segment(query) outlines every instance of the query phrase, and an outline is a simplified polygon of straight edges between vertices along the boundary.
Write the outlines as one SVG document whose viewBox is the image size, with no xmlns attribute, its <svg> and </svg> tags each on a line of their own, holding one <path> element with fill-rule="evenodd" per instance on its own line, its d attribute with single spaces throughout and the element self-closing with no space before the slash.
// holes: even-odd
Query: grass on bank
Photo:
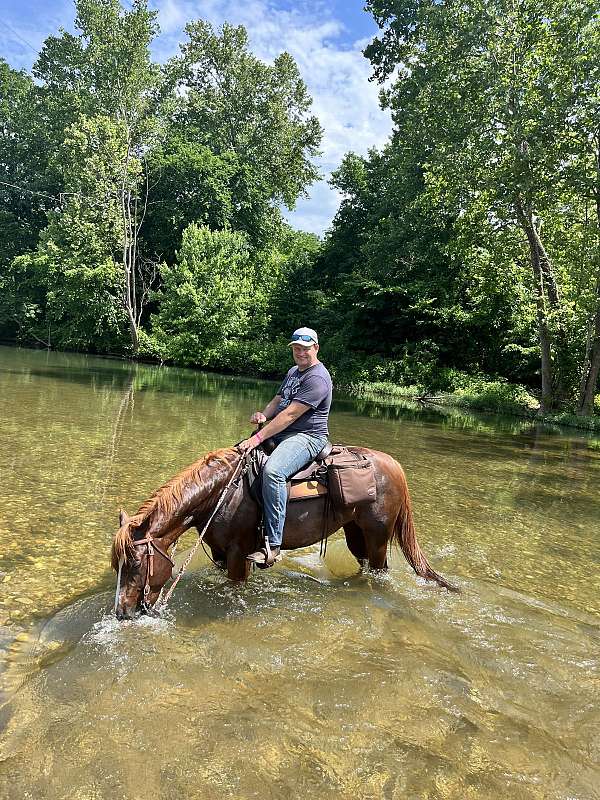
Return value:
<svg viewBox="0 0 600 800">
<path fill-rule="evenodd" d="M 594 404 L 596 415 L 592 417 L 581 417 L 567 411 L 543 415 L 539 413 L 539 401 L 522 386 L 504 381 L 459 375 L 454 386 L 445 391 L 428 391 L 422 386 L 415 385 L 403 386 L 390 382 L 361 382 L 351 383 L 348 387 L 349 392 L 358 397 L 369 399 L 398 397 L 421 402 L 425 404 L 449 406 L 533 419 L 542 422 L 600 432 L 600 395 L 597 396 Z"/>
</svg>

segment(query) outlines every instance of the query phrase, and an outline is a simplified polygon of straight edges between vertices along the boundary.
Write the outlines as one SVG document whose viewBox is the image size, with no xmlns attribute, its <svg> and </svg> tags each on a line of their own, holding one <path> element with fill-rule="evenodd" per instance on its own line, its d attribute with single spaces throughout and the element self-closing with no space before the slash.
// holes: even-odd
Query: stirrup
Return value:
<svg viewBox="0 0 600 800">
<path fill-rule="evenodd" d="M 262 569 L 270 567 L 274 564 L 282 559 L 280 548 L 276 548 L 277 552 L 274 552 L 271 547 L 267 537 L 264 538 L 264 546 L 255 552 L 246 557 L 247 560 L 253 563 L 258 567 Z"/>
</svg>

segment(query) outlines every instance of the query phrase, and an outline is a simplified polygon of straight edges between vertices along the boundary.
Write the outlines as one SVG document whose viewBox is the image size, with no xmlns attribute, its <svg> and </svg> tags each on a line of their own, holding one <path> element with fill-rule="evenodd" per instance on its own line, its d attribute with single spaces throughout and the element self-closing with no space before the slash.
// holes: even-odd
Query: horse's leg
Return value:
<svg viewBox="0 0 600 800">
<path fill-rule="evenodd" d="M 392 535 L 393 524 L 390 529 L 381 523 L 376 524 L 366 525 L 363 528 L 369 568 L 373 570 L 387 570 L 388 566 L 387 556 L 388 554 L 388 545 Z"/>
<path fill-rule="evenodd" d="M 225 570 L 227 567 L 227 556 L 225 552 L 217 547 L 210 545 L 211 555 L 214 562 L 220 569 Z"/>
<path fill-rule="evenodd" d="M 362 568 L 368 559 L 364 536 L 360 527 L 353 521 L 349 521 L 343 525 L 347 545 L 349 550 L 356 559 Z"/>
<path fill-rule="evenodd" d="M 250 574 L 251 564 L 246 558 L 246 553 L 241 551 L 239 548 L 234 546 L 228 549 L 226 562 L 228 578 L 233 581 L 241 582 L 247 580 Z"/>
</svg>

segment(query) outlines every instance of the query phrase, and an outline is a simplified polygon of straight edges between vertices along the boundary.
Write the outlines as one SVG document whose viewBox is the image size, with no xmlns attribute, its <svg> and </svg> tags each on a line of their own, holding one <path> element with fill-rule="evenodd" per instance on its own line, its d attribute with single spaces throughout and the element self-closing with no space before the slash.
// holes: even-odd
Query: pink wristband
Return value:
<svg viewBox="0 0 600 800">
<path fill-rule="evenodd" d="M 262 443 L 263 440 L 260 434 L 260 431 L 257 431 L 254 435 L 258 440 L 259 443 Z"/>
</svg>

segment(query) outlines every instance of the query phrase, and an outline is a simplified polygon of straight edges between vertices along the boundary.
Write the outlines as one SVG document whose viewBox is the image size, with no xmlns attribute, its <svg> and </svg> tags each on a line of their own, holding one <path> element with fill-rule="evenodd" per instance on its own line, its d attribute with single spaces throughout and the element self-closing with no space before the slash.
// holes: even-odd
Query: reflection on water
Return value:
<svg viewBox="0 0 600 800">
<path fill-rule="evenodd" d="M 115 585 L 107 567 L 109 545 L 121 504 L 130 511 L 161 482 L 203 452 L 239 440 L 247 431 L 248 414 L 268 401 L 273 384 L 75 356 L 0 348 L 0 389 L 3 400 L 0 453 L 3 500 L 0 510 L 0 727 L 0 797 L 85 798 L 302 798 L 593 798 L 600 783 L 598 537 L 597 486 L 600 455 L 594 438 L 557 434 L 535 425 L 474 415 L 338 399 L 332 418 L 332 438 L 387 450 L 406 466 L 422 545 L 435 566 L 464 589 L 459 597 L 422 585 L 396 554 L 388 576 L 360 575 L 341 538 L 332 541 L 324 564 L 313 549 L 291 553 L 272 571 L 256 574 L 245 588 L 231 586 L 201 557 L 178 587 L 165 618 L 118 625 L 107 613 Z"/>
</svg>

